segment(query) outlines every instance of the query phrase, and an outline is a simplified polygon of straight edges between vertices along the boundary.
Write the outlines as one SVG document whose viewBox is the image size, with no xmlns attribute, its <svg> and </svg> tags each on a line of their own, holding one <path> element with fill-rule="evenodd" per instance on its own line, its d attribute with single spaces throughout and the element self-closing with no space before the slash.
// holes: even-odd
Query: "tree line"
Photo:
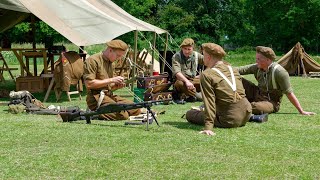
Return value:
<svg viewBox="0 0 320 180">
<path fill-rule="evenodd" d="M 185 37 L 191 37 L 199 44 L 206 42 L 214 42 L 229 48 L 252 47 L 259 45 L 269 46 L 273 48 L 277 51 L 286 52 L 292 48 L 299 41 L 308 52 L 319 53 L 319 45 L 318 41 L 320 34 L 320 0 L 280 0 L 276 1 L 272 0 L 171 0 L 111 0 L 132 15 L 140 19 L 167 30 L 170 34 L 177 42 L 181 42 Z M 59 42 L 67 40 L 43 22 L 37 22 L 37 33 L 36 31 L 37 42 L 44 42 L 46 36 L 51 35 L 56 42 Z M 29 23 L 21 23 L 7 32 L 11 37 L 14 42 L 28 41 L 26 34 L 30 29 Z M 133 40 L 130 33 L 121 37 L 130 42 Z"/>
</svg>

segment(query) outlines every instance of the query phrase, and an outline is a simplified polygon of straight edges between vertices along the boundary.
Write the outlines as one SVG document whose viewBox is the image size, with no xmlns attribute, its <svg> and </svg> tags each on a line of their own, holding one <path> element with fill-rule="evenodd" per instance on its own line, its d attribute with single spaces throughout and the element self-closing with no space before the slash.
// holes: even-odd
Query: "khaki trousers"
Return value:
<svg viewBox="0 0 320 180">
<path fill-rule="evenodd" d="M 216 117 L 214 120 L 214 127 L 227 128 L 231 128 L 244 126 L 251 116 L 252 115 L 251 106 L 249 102 L 245 97 L 238 102 L 229 104 L 228 106 L 217 108 Z M 206 124 L 205 123 L 205 112 L 203 111 L 193 109 L 188 111 L 187 110 L 186 117 L 187 121 L 193 124 L 202 125 Z"/>
<path fill-rule="evenodd" d="M 133 110 L 129 110 L 118 112 L 104 114 L 100 114 L 99 117 L 99 119 L 108 120 L 125 120 L 129 118 L 129 116 L 135 116 L 140 114 L 142 110 L 138 109 L 131 109 Z M 102 106 L 114 103 L 123 104 L 132 104 L 133 102 L 122 97 L 115 95 L 108 95 L 110 96 L 105 95 L 101 105 Z M 88 94 L 86 99 L 89 109 L 94 111 L 97 107 L 97 103 L 99 98 L 99 94 L 94 95 Z"/>
<path fill-rule="evenodd" d="M 248 99 L 251 104 L 252 108 L 252 113 L 258 115 L 266 113 L 271 113 L 278 112 L 280 107 L 280 100 L 275 100 L 269 99 L 269 98 L 268 94 L 261 91 L 260 88 L 253 83 L 243 78 L 242 81 L 245 91 L 247 99 Z"/>
<path fill-rule="evenodd" d="M 201 91 L 200 86 L 200 80 L 199 78 L 195 78 L 193 79 L 189 79 L 189 81 L 194 85 L 195 89 L 190 90 L 188 89 L 187 88 L 183 81 L 177 80 L 175 81 L 174 86 L 175 89 L 180 96 L 184 95 L 183 94 L 187 96 L 191 96 L 195 97 L 196 92 L 200 92 Z"/>
</svg>

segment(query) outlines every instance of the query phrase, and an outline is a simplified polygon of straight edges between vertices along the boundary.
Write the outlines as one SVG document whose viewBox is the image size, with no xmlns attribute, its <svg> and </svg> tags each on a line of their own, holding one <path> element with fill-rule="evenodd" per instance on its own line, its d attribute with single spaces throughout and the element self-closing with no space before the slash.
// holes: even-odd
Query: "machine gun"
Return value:
<svg viewBox="0 0 320 180">
<path fill-rule="evenodd" d="M 87 124 L 91 124 L 91 117 L 95 115 L 103 114 L 107 113 L 118 112 L 125 110 L 128 110 L 142 108 L 146 108 L 147 110 L 147 121 L 149 121 L 149 112 L 159 127 L 159 124 L 154 114 L 151 110 L 151 106 L 156 103 L 161 102 L 170 101 L 170 99 L 165 100 L 147 101 L 138 103 L 128 104 L 109 104 L 104 106 L 100 106 L 96 111 L 90 111 L 88 112 L 79 110 L 71 111 L 60 112 L 60 115 L 64 123 L 65 122 L 69 122 L 78 120 L 82 120 L 85 117 Z M 149 123 L 150 122 L 147 122 L 147 128 Z"/>
</svg>

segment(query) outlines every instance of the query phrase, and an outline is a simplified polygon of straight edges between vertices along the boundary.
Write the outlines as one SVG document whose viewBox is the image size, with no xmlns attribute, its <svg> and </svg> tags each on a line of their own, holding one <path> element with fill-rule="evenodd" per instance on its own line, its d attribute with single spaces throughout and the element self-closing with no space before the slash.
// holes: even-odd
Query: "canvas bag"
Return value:
<svg viewBox="0 0 320 180">
<path fill-rule="evenodd" d="M 28 110 L 27 111 L 35 109 L 39 110 L 40 109 L 44 109 L 46 108 L 44 104 L 40 101 L 35 98 L 30 92 L 26 91 L 20 91 L 14 92 L 16 91 L 11 91 L 9 95 L 11 99 L 9 103 L 8 104 L 9 108 L 9 112 L 16 114 L 19 113 L 24 112 L 24 110 Z"/>
</svg>

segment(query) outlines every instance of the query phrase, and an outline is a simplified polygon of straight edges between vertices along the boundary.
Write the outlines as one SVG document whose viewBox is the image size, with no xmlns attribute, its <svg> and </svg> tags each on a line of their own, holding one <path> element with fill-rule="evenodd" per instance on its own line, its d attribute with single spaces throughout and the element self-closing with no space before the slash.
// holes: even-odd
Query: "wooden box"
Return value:
<svg viewBox="0 0 320 180">
<path fill-rule="evenodd" d="M 162 74 L 155 76 L 141 77 L 137 77 L 137 86 L 138 88 L 142 88 L 147 89 L 152 86 L 163 84 L 168 82 L 168 74 Z"/>
<path fill-rule="evenodd" d="M 172 100 L 172 92 L 162 92 L 158 93 L 154 93 L 156 94 L 150 93 L 145 93 L 144 98 L 145 101 L 156 100 Z"/>
<path fill-rule="evenodd" d="M 26 90 L 30 92 L 31 93 L 38 92 L 42 92 L 44 91 L 43 82 L 43 78 L 38 76 L 33 76 L 35 77 L 18 77 L 16 80 L 16 91 Z"/>
<path fill-rule="evenodd" d="M 312 78 L 320 78 L 320 72 L 309 72 L 309 76 Z"/>
</svg>

